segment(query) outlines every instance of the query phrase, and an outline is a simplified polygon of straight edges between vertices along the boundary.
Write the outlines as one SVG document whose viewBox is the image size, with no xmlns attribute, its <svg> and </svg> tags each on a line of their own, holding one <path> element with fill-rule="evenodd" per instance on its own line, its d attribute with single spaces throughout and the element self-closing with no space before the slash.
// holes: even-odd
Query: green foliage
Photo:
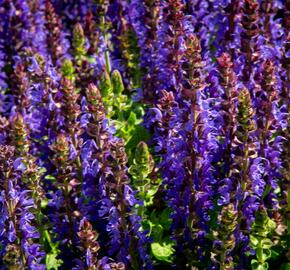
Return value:
<svg viewBox="0 0 290 270">
<path fill-rule="evenodd" d="M 136 148 L 137 144 L 141 141 L 149 141 L 150 137 L 149 133 L 148 132 L 145 128 L 140 125 L 138 125 L 133 128 L 135 129 L 131 129 L 132 134 L 131 135 L 126 144 L 126 150 L 128 154 L 129 158 L 129 164 L 132 164 L 132 158 L 133 156 L 131 152 L 132 152 L 132 150 Z M 132 132 L 133 131 L 135 132 Z"/>
<path fill-rule="evenodd" d="M 120 72 L 118 70 L 114 70 L 112 73 L 112 82 L 113 90 L 116 95 L 123 93 L 124 89 L 125 89 L 124 86 Z"/>
<path fill-rule="evenodd" d="M 173 243 L 162 243 L 164 244 L 156 243 L 157 242 L 153 243 L 152 242 L 151 247 L 152 253 L 156 259 L 162 261 L 170 263 L 172 263 L 172 256 L 174 251 L 173 247 Z"/>
<path fill-rule="evenodd" d="M 42 239 L 44 239 L 46 248 L 49 250 L 46 255 L 45 259 L 46 269 L 49 270 L 57 270 L 62 264 L 62 260 L 61 260 L 57 258 L 60 253 L 60 251 L 58 247 L 58 243 L 54 243 L 51 239 L 48 230 L 45 230 L 42 234 Z"/>
<path fill-rule="evenodd" d="M 120 72 L 115 69 L 110 76 L 106 70 L 104 72 L 99 85 L 102 96 L 102 99 L 106 108 L 106 114 L 109 119 L 116 129 L 116 136 L 123 138 L 125 140 L 125 144 L 128 155 L 130 158 L 131 151 L 134 150 L 137 145 L 141 140 L 148 141 L 149 139 L 149 135 L 145 128 L 140 125 L 143 121 L 142 118 L 144 114 L 144 110 L 142 105 L 134 102 L 124 93 L 125 89 Z"/>
<path fill-rule="evenodd" d="M 132 82 L 134 88 L 135 87 L 139 85 L 141 80 L 141 74 L 139 65 L 140 51 L 139 53 L 138 41 L 135 33 L 132 28 L 128 28 L 127 30 L 123 32 L 123 34 L 120 38 L 120 44 L 123 58 L 125 59 L 130 77 L 132 78 Z"/>
<path fill-rule="evenodd" d="M 240 92 L 238 98 L 239 101 L 238 108 L 237 120 L 241 129 L 237 134 L 240 140 L 245 141 L 247 141 L 244 139 L 248 136 L 247 134 L 255 129 L 254 121 L 253 120 L 254 114 L 254 110 L 253 110 L 251 98 L 250 93 L 247 88 L 243 88 Z"/>
<path fill-rule="evenodd" d="M 252 226 L 252 233 L 250 236 L 250 243 L 251 247 L 255 250 L 256 254 L 256 259 L 251 259 L 251 265 L 252 269 L 257 270 L 267 270 L 269 267 L 267 260 L 269 260 L 272 254 L 271 250 L 273 243 L 270 238 L 272 233 L 276 227 L 276 223 L 268 217 L 266 210 L 262 207 L 260 207 L 256 214 L 256 219 Z"/>
<path fill-rule="evenodd" d="M 45 264 L 46 262 L 46 269 L 49 270 L 57 270 L 61 265 L 62 264 L 62 260 L 58 259 L 57 258 L 57 254 L 51 253 L 49 254 L 47 254 Z"/>
<path fill-rule="evenodd" d="M 64 77 L 65 77 L 71 81 L 73 82 L 75 81 L 75 77 L 74 72 L 75 74 L 75 69 L 73 64 L 71 60 L 69 59 L 65 59 L 62 64 L 61 69 L 61 71 Z"/>
<path fill-rule="evenodd" d="M 147 220 L 147 224 L 146 224 L 149 228 L 150 236 L 155 241 L 151 245 L 152 256 L 159 261 L 162 261 L 167 263 L 171 263 L 173 259 L 174 251 L 174 241 L 170 240 L 169 235 L 169 230 L 171 225 L 170 210 L 169 208 L 164 209 L 161 213 L 153 210 Z"/>
<path fill-rule="evenodd" d="M 154 197 L 159 188 L 158 182 L 153 184 L 151 180 L 151 175 L 154 168 L 154 162 L 147 145 L 145 142 L 142 141 L 137 144 L 132 164 L 129 168 L 129 173 L 132 175 L 133 185 L 138 191 L 138 197 L 144 201 L 144 205 L 138 207 L 139 214 L 143 217 L 143 228 L 149 231 L 149 236 L 153 239 L 153 243 L 151 243 L 151 251 L 155 259 L 168 263 L 172 262 L 174 251 L 173 246 L 174 242 L 170 240 L 168 236 L 171 223 L 170 214 L 170 210 L 167 208 L 161 212 L 149 209 L 153 204 Z"/>
<path fill-rule="evenodd" d="M 103 74 L 100 81 L 100 89 L 102 96 L 103 101 L 107 111 L 106 114 L 108 118 L 113 119 L 120 120 L 118 121 L 124 120 L 123 112 L 128 110 L 132 105 L 127 96 L 123 94 L 124 86 L 122 80 L 121 75 L 115 75 L 120 73 L 114 70 L 111 77 L 105 70 Z"/>
<path fill-rule="evenodd" d="M 132 165 L 129 169 L 130 172 L 134 179 L 138 180 L 136 181 L 141 181 L 141 185 L 143 185 L 143 181 L 142 180 L 147 178 L 150 173 L 152 172 L 154 165 L 154 163 L 151 155 L 150 154 L 147 144 L 145 142 L 141 141 L 136 147 L 135 156 L 133 161 L 134 165 Z M 138 183 L 137 186 L 139 186 Z"/>
<path fill-rule="evenodd" d="M 77 60 L 84 58 L 87 52 L 86 48 L 85 47 L 85 38 L 84 31 L 80 23 L 78 23 L 74 26 L 73 33 L 72 45 L 74 49 L 74 53 Z"/>
<path fill-rule="evenodd" d="M 51 181 L 56 181 L 56 179 L 53 175 L 49 175 L 49 174 L 45 176 L 45 179 Z"/>
<path fill-rule="evenodd" d="M 233 260 L 228 258 L 231 258 L 230 252 L 234 249 L 235 245 L 235 238 L 234 233 L 238 223 L 238 216 L 236 211 L 234 205 L 230 203 L 230 204 L 226 205 L 222 208 L 220 213 L 218 216 L 218 225 L 214 234 L 213 239 L 219 240 L 221 244 L 220 249 L 215 250 L 213 255 L 215 259 L 219 264 L 221 270 L 229 269 L 233 269 L 234 265 L 233 264 Z"/>
<path fill-rule="evenodd" d="M 73 49 L 72 49 L 71 53 L 74 57 L 72 61 L 68 60 L 65 60 L 68 62 L 64 64 L 66 64 L 62 70 L 63 75 L 73 82 L 75 82 L 76 78 L 79 76 L 78 81 L 82 79 L 82 77 L 85 77 L 91 75 L 91 71 L 90 69 L 86 69 L 88 63 L 92 64 L 96 62 L 95 57 L 90 56 L 88 53 L 86 46 L 85 47 L 86 38 L 82 25 L 78 22 L 74 27 L 73 31 L 72 44 Z"/>
<path fill-rule="evenodd" d="M 59 243 L 57 242 L 53 242 L 51 238 L 54 234 L 51 230 L 51 224 L 47 223 L 43 223 L 45 219 L 45 215 L 42 213 L 45 213 L 48 202 L 48 198 L 47 200 L 46 198 L 41 201 L 41 212 L 37 213 L 36 218 L 37 216 L 37 222 L 42 225 L 40 226 L 39 227 L 39 231 L 41 235 L 40 240 L 41 238 L 41 245 L 42 245 L 44 249 L 46 254 L 45 259 L 46 269 L 49 270 L 58 270 L 60 266 L 61 268 L 62 262 L 63 261 L 57 258 L 58 256 L 61 252 L 59 248 Z M 50 177 L 50 175 L 46 175 L 48 176 L 44 178 L 52 180 L 55 177 Z"/>
<path fill-rule="evenodd" d="M 290 270 L 290 263 L 284 263 L 279 270 Z"/>
<path fill-rule="evenodd" d="M 116 129 L 116 136 L 124 139 L 128 160 L 129 174 L 131 175 L 132 185 L 138 192 L 137 196 L 145 203 L 137 206 L 137 210 L 142 219 L 142 229 L 148 231 L 149 237 L 153 239 L 151 246 L 152 257 L 158 262 L 167 264 L 172 262 L 174 253 L 174 242 L 169 238 L 170 232 L 171 221 L 169 208 L 158 210 L 154 209 L 154 199 L 158 190 L 161 180 L 155 170 L 154 161 L 146 142 L 148 142 L 150 138 L 148 131 L 141 125 L 144 114 L 144 105 L 133 101 L 126 91 L 121 74 L 116 70 L 110 72 L 110 66 L 106 67 L 100 80 L 99 87 L 102 96 L 102 100 L 106 109 L 106 114 L 110 122 Z M 138 69 L 134 64 L 135 60 L 130 58 L 128 53 L 127 57 L 129 69 L 134 71 L 135 76 L 133 80 L 133 85 L 139 87 L 138 83 L 140 83 Z M 110 63 L 109 58 L 106 63 Z"/>
<path fill-rule="evenodd" d="M 152 156 L 151 157 L 147 144 L 142 141 L 136 146 L 135 156 L 133 160 L 133 164 L 129 168 L 129 173 L 131 174 L 133 181 L 133 186 L 139 191 L 138 195 L 144 202 L 145 207 L 151 204 L 154 195 L 157 191 L 157 186 L 151 185 L 150 180 L 150 175 L 154 168 L 154 162 Z"/>
</svg>

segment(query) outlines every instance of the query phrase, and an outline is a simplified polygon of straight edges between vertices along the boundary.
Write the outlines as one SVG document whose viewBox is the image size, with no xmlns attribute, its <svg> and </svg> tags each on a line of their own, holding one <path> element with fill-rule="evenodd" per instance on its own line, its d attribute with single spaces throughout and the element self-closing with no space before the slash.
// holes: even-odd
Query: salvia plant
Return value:
<svg viewBox="0 0 290 270">
<path fill-rule="evenodd" d="M 269 269 L 290 270 L 290 221 L 289 114 L 290 0 L 131 0 L 0 0 L 0 270 L 149 270 L 153 269 L 192 270 L 265 270 Z"/>
</svg>

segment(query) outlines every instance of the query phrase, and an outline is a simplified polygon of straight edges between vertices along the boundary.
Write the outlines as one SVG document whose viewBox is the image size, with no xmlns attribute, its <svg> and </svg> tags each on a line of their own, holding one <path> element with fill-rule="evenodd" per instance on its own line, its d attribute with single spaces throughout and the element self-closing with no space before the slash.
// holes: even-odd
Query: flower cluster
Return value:
<svg viewBox="0 0 290 270">
<path fill-rule="evenodd" d="M 1 0 L 0 5 L 0 269 L 49 269 L 99 270 L 196 269 L 228 270 L 239 269 L 285 269 L 289 268 L 289 91 L 289 28 L 290 0 L 130 0 L 66 0 Z"/>
</svg>

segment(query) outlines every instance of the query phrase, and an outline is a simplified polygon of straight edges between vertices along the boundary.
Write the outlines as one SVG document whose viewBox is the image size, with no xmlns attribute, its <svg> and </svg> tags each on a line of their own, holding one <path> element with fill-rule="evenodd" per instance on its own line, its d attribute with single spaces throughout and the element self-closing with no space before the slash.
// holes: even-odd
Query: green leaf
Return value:
<svg viewBox="0 0 290 270">
<path fill-rule="evenodd" d="M 150 235 L 152 230 L 154 226 L 154 225 L 150 220 L 146 219 L 145 218 L 142 222 L 142 229 L 146 230 L 148 231 L 148 235 Z"/>
<path fill-rule="evenodd" d="M 51 239 L 50 232 L 48 230 L 44 230 L 43 233 L 43 238 L 45 239 L 49 246 L 52 251 L 52 253 L 57 254 L 60 252 L 58 248 L 59 243 L 57 242 L 53 242 Z"/>
<path fill-rule="evenodd" d="M 255 269 L 260 270 L 267 270 L 268 268 L 268 263 L 264 263 L 262 264 L 261 264 Z"/>
<path fill-rule="evenodd" d="M 256 267 L 260 264 L 259 263 L 256 259 L 252 259 L 251 262 L 252 269 L 256 269 L 254 268 Z"/>
<path fill-rule="evenodd" d="M 254 259 L 252 260 L 251 261 L 251 268 L 254 270 L 267 270 L 268 268 L 268 263 L 260 263 L 256 260 Z"/>
<path fill-rule="evenodd" d="M 44 199 L 42 199 L 41 202 L 41 208 L 44 209 L 46 208 L 48 203 L 48 199 L 46 198 Z"/>
<path fill-rule="evenodd" d="M 48 136 L 44 136 L 41 138 L 45 141 L 46 141 L 50 138 Z"/>
<path fill-rule="evenodd" d="M 91 64 L 92 64 L 96 63 L 96 59 L 93 57 L 90 56 L 86 57 L 87 61 Z"/>
<path fill-rule="evenodd" d="M 273 230 L 276 228 L 276 224 L 273 220 L 269 219 L 268 222 L 267 226 L 271 232 Z"/>
<path fill-rule="evenodd" d="M 119 130 L 124 127 L 124 122 L 116 120 L 112 120 L 111 122 L 114 126 L 116 129 L 117 130 Z"/>
<path fill-rule="evenodd" d="M 268 185 L 266 185 L 266 187 L 262 196 L 263 198 L 267 196 L 271 190 L 272 188 L 272 186 Z"/>
<path fill-rule="evenodd" d="M 260 244 L 263 249 L 270 249 L 273 245 L 272 241 L 269 239 L 266 238 L 261 240 L 261 244 Z"/>
<path fill-rule="evenodd" d="M 157 260 L 163 261 L 171 263 L 173 258 L 173 256 L 172 256 L 174 251 L 172 242 L 168 244 L 162 243 L 164 244 L 156 243 L 152 243 L 151 246 L 152 253 Z"/>
<path fill-rule="evenodd" d="M 68 79 L 72 79 L 74 72 L 75 72 L 73 64 L 71 60 L 69 59 L 65 59 L 62 64 L 61 69 L 63 76 L 67 77 Z"/>
<path fill-rule="evenodd" d="M 154 209 L 151 213 L 150 218 L 150 220 L 153 222 L 151 223 L 158 224 L 159 220 L 156 215 L 156 213 Z"/>
<path fill-rule="evenodd" d="M 256 251 L 256 255 L 258 259 L 260 262 L 264 262 L 271 257 L 271 250 L 267 249 L 263 249 L 259 248 Z"/>
<path fill-rule="evenodd" d="M 267 270 L 269 267 L 268 261 L 267 263 L 266 261 L 263 265 L 264 269 L 266 269 Z"/>
<path fill-rule="evenodd" d="M 256 247 L 258 245 L 259 241 L 257 238 L 251 235 L 250 236 L 250 242 L 253 247 Z"/>
<path fill-rule="evenodd" d="M 103 99 L 104 102 L 106 106 L 110 105 L 115 100 L 107 100 L 107 102 L 105 102 L 107 96 L 108 98 L 113 91 L 109 75 L 108 76 L 107 72 L 104 72 L 103 76 L 101 77 L 100 84 L 100 88 Z"/>
<path fill-rule="evenodd" d="M 149 206 L 153 204 L 154 196 L 158 190 L 158 186 L 150 186 L 150 187 L 147 191 L 145 195 L 145 196 L 144 200 L 145 199 L 144 203 L 145 207 Z"/>
<path fill-rule="evenodd" d="M 280 270 L 290 270 L 290 263 L 284 263 L 280 268 Z"/>
<path fill-rule="evenodd" d="M 172 221 L 170 217 L 171 212 L 169 208 L 166 208 L 162 213 L 160 217 L 160 222 L 165 229 L 168 230 L 169 230 L 169 229 L 171 225 Z"/>
<path fill-rule="evenodd" d="M 138 166 L 134 165 L 130 166 L 128 169 L 128 173 L 134 177 L 137 178 L 137 177 L 139 173 Z"/>
<path fill-rule="evenodd" d="M 271 259 L 276 260 L 280 255 L 280 253 L 276 252 L 278 251 L 272 250 L 271 251 Z"/>
<path fill-rule="evenodd" d="M 39 168 L 39 173 L 42 174 L 43 174 L 47 171 L 46 168 L 42 167 Z"/>
<path fill-rule="evenodd" d="M 164 230 L 161 224 L 156 224 L 153 228 L 151 236 L 152 236 L 155 241 L 161 241 L 162 239 Z"/>
<path fill-rule="evenodd" d="M 126 148 L 127 150 L 135 148 L 140 141 L 149 141 L 150 137 L 149 133 L 148 132 L 144 127 L 140 126 L 136 126 L 135 130 L 132 136 L 128 142 L 127 141 Z"/>
<path fill-rule="evenodd" d="M 55 181 L 56 179 L 54 176 L 50 175 L 46 175 L 45 178 L 46 180 Z"/>
<path fill-rule="evenodd" d="M 128 125 L 130 126 L 134 126 L 136 124 L 137 118 L 135 113 L 131 111 L 129 116 L 127 120 Z"/>
<path fill-rule="evenodd" d="M 111 78 L 114 91 L 114 93 L 119 94 L 121 94 L 124 90 L 124 85 L 122 79 L 122 77 L 119 71 L 118 70 L 114 70 L 112 73 L 112 74 Z"/>
<path fill-rule="evenodd" d="M 57 259 L 58 254 L 50 253 L 52 254 L 47 254 L 46 257 L 45 261 L 46 265 L 46 269 L 49 270 L 56 270 L 62 265 L 62 261 L 63 260 Z"/>
<path fill-rule="evenodd" d="M 85 36 L 83 28 L 81 24 L 79 23 L 78 23 L 74 26 L 73 31 L 72 46 L 73 46 L 76 57 L 81 58 L 86 55 L 85 40 Z"/>
</svg>

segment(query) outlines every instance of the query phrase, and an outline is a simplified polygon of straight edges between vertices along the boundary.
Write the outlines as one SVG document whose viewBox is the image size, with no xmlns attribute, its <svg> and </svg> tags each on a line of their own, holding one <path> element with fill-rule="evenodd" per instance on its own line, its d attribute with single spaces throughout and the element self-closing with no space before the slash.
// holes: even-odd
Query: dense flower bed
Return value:
<svg viewBox="0 0 290 270">
<path fill-rule="evenodd" d="M 273 269 L 290 270 L 289 129 L 289 98 L 290 0 L 284 0 L 51 0 L 0 0 L 0 269 L 47 269 L 126 270 L 165 269 L 260 270 Z"/>
</svg>

